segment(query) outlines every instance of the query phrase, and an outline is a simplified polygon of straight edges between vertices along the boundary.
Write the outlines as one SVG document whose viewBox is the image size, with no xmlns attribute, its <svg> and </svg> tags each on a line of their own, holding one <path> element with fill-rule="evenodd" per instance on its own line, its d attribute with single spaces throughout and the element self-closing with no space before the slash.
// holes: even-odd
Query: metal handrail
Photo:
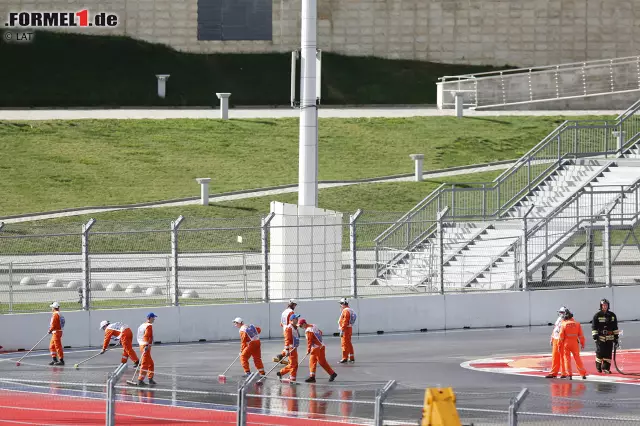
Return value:
<svg viewBox="0 0 640 426">
<path fill-rule="evenodd" d="M 576 68 L 592 67 L 613 64 L 623 64 L 636 61 L 640 61 L 640 56 L 630 56 L 626 57 L 586 61 L 559 64 L 555 65 L 528 67 L 495 71 L 490 71 L 478 73 L 438 77 L 443 82 L 450 80 L 457 79 L 458 82 L 462 79 L 473 79 L 489 77 L 524 73 L 563 70 L 570 70 Z"/>
<path fill-rule="evenodd" d="M 560 145 L 561 137 L 564 132 L 593 129 L 608 130 L 622 130 L 625 123 L 640 110 L 640 99 L 617 117 L 614 124 L 607 120 L 566 120 L 493 181 L 485 184 L 483 188 L 468 188 L 467 191 L 482 190 L 484 195 L 495 191 L 497 198 L 496 209 L 483 216 L 492 217 L 507 213 L 507 207 L 511 206 L 525 192 L 536 186 L 562 165 L 569 157 L 583 154 L 578 148 L 577 139 L 573 148 L 563 152 Z M 451 189 L 455 192 L 455 184 L 442 184 L 397 221 L 374 239 L 376 247 L 380 246 L 404 226 L 410 226 L 412 218 L 434 204 L 439 202 L 441 197 Z M 530 176 L 527 183 L 519 188 L 515 185 L 517 191 L 504 202 L 500 201 L 500 190 L 502 185 L 506 185 L 507 180 L 525 167 L 531 168 L 531 164 L 538 164 L 542 161 L 551 165 L 534 176 Z M 633 133 L 628 136 L 620 148 L 613 146 L 609 149 L 607 135 L 603 141 L 605 145 L 602 153 L 620 155 L 638 141 L 637 137 L 640 133 L 640 124 L 632 128 Z M 414 238 L 406 241 L 402 250 L 408 250 L 416 246 L 426 237 L 431 226 L 421 232 Z M 536 158 L 536 154 L 558 142 L 557 158 Z M 397 256 L 386 264 L 391 264 L 402 258 Z M 455 214 L 455 209 L 452 208 L 451 217 L 462 217 Z"/>
<path fill-rule="evenodd" d="M 627 188 L 620 191 L 593 191 L 593 188 L 583 188 L 574 194 L 563 203 L 565 208 L 574 202 L 578 202 L 581 197 L 586 195 L 591 197 L 594 193 L 601 194 L 615 194 L 619 196 L 613 201 L 619 202 L 620 199 L 624 199 L 624 195 L 636 192 L 636 196 L 640 196 L 640 193 L 637 193 L 640 188 L 640 179 L 636 179 L 631 185 L 620 185 Z M 554 246 L 557 242 L 570 235 L 585 222 L 592 222 L 601 216 L 603 211 L 607 209 L 604 205 L 598 212 L 594 212 L 590 215 L 586 215 L 582 220 L 578 216 L 578 221 L 567 230 L 550 245 Z M 564 208 L 555 211 L 550 215 L 542 219 L 528 230 L 527 235 L 527 242 L 538 231 L 542 229 L 546 226 L 564 210 Z M 547 247 L 533 258 L 527 260 L 527 268 L 537 262 L 541 257 L 549 255 L 548 250 L 549 247 Z"/>
</svg>

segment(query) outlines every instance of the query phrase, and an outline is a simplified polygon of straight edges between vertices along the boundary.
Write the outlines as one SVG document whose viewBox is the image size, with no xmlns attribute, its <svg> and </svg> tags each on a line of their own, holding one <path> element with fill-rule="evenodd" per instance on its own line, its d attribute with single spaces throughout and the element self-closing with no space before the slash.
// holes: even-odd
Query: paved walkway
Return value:
<svg viewBox="0 0 640 426">
<path fill-rule="evenodd" d="M 0 109 L 0 120 L 20 120 L 89 119 L 174 119 L 178 118 L 211 119 L 220 118 L 220 113 L 218 109 L 210 108 L 154 108 L 147 109 L 137 108 L 123 109 L 32 109 L 22 110 Z M 424 106 L 422 107 L 383 107 L 343 108 L 321 107 L 319 111 L 319 118 L 413 117 L 418 116 L 455 116 L 455 110 L 439 110 L 434 106 Z M 468 117 L 516 116 L 573 116 L 596 115 L 618 115 L 623 110 L 579 110 L 571 111 L 567 110 L 553 111 L 472 111 L 468 110 L 463 113 Z M 299 117 L 300 111 L 296 109 L 286 108 L 240 108 L 229 110 L 229 117 L 233 119 L 246 119 Z"/>
</svg>

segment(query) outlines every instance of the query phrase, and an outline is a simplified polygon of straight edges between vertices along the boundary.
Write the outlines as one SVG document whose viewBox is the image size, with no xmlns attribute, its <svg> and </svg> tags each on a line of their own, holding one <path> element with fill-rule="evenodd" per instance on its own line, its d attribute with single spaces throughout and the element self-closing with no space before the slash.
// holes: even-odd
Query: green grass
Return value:
<svg viewBox="0 0 640 426">
<path fill-rule="evenodd" d="M 121 204 L 197 196 L 199 192 L 196 177 L 212 177 L 211 192 L 216 193 L 235 190 L 296 183 L 298 179 L 298 119 L 258 120 L 186 120 L 91 120 L 36 122 L 0 122 L 0 170 L 0 217 L 15 214 L 48 211 L 64 208 Z M 562 121 L 562 117 L 502 117 L 498 119 L 479 118 L 423 117 L 419 118 L 321 119 L 319 134 L 319 179 L 324 180 L 341 180 L 381 176 L 412 172 L 413 166 L 408 154 L 425 153 L 425 170 L 517 158 L 537 143 Z"/>
<path fill-rule="evenodd" d="M 92 36 L 37 31 L 33 43 L 0 43 L 0 56 L 5 64 L 16 65 L 0 67 L 0 80 L 11 83 L 3 85 L 0 107 L 85 106 L 142 106 L 147 105 L 206 106 L 219 105 L 215 92 L 231 92 L 230 105 L 288 105 L 290 94 L 290 53 L 250 54 L 204 54 L 182 53 L 160 44 L 154 44 L 119 36 Z M 323 52 L 322 93 L 322 104 L 436 104 L 436 80 L 442 76 L 488 71 L 499 69 L 485 66 L 449 65 L 429 62 L 345 56 Z M 156 74 L 169 74 L 166 99 L 158 99 Z"/>
<path fill-rule="evenodd" d="M 271 200 L 297 204 L 297 193 L 252 198 L 211 204 L 207 206 L 194 205 L 190 206 L 134 209 L 65 217 L 4 225 L 2 236 L 20 236 L 21 238 L 0 240 L 0 250 L 5 254 L 48 253 L 79 253 L 81 226 L 91 218 L 97 219 L 92 230 L 95 234 L 90 238 L 91 250 L 102 253 L 140 252 L 145 253 L 170 253 L 170 222 L 181 215 L 185 217 L 180 235 L 180 252 L 240 251 L 261 251 L 260 218 L 269 213 Z M 364 211 L 358 231 L 361 247 L 367 247 L 377 235 L 441 184 L 445 182 L 469 182 L 490 181 L 502 171 L 489 172 L 457 176 L 453 179 L 429 179 L 422 182 L 372 183 L 322 189 L 319 192 L 319 207 L 345 213 L 345 223 L 350 215 L 360 208 Z M 150 230 L 163 231 L 119 234 L 113 232 Z M 226 228 L 208 231 L 188 232 L 187 229 Z M 343 234 L 345 247 L 349 244 L 349 234 L 345 227 Z M 238 234 L 244 238 L 241 246 L 237 243 Z M 57 234 L 58 236 L 44 236 L 48 234 Z"/>
<path fill-rule="evenodd" d="M 91 301 L 91 309 L 128 308 L 156 306 L 172 306 L 172 303 L 168 303 L 166 298 L 145 298 L 139 299 L 135 298 L 127 299 L 100 299 Z M 25 302 L 23 303 L 13 303 L 11 311 L 8 303 L 0 303 L 0 314 L 36 312 L 47 312 L 49 303 Z M 186 299 L 180 298 L 180 305 L 201 305 L 224 304 L 245 303 L 245 298 L 220 298 L 212 299 L 208 298 Z M 59 302 L 63 311 L 75 311 L 82 310 L 82 303 L 74 302 Z M 248 298 L 246 303 L 259 302 L 262 299 Z"/>
</svg>

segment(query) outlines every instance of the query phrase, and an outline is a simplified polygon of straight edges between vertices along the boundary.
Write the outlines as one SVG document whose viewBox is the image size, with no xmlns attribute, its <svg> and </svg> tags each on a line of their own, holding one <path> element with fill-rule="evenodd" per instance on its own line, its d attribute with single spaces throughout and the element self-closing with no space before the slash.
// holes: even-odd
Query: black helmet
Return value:
<svg viewBox="0 0 640 426">
<path fill-rule="evenodd" d="M 606 303 L 610 309 L 610 305 L 611 306 L 609 301 L 607 300 L 609 299 L 604 298 L 602 300 L 601 298 L 600 305 L 600 309 L 602 309 L 602 305 Z"/>
<path fill-rule="evenodd" d="M 564 312 L 563 317 L 564 319 L 568 319 L 573 318 L 573 315 L 568 309 Z"/>
</svg>

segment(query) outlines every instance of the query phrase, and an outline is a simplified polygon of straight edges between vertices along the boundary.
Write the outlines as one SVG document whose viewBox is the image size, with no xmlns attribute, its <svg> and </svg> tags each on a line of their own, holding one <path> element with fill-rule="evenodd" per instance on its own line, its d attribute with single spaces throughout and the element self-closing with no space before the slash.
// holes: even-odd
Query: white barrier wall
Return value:
<svg viewBox="0 0 640 426">
<path fill-rule="evenodd" d="M 518 326 L 529 326 L 529 292 L 506 292 L 504 293 L 458 294 L 445 296 L 445 316 L 447 329 L 457 329 L 467 327 L 475 328 L 484 327 L 503 327 L 507 325 Z"/>
<path fill-rule="evenodd" d="M 626 287 L 561 290 L 542 290 L 527 292 L 512 292 L 391 297 L 353 299 L 350 304 L 359 316 L 354 333 L 392 332 L 470 328 L 548 325 L 556 320 L 558 307 L 567 306 L 580 322 L 588 323 L 596 312 L 601 298 L 608 298 L 619 321 L 637 320 L 640 316 L 637 301 L 640 296 L 640 286 Z M 167 307 L 102 310 L 86 312 L 63 312 L 66 322 L 63 337 L 63 345 L 73 347 L 99 347 L 103 341 L 103 333 L 98 328 L 101 320 L 122 321 L 128 324 L 134 333 L 151 310 L 158 316 L 154 328 L 154 339 L 164 343 L 191 342 L 203 339 L 210 341 L 239 340 L 238 331 L 231 322 L 237 316 L 262 328 L 262 337 L 281 339 L 280 315 L 286 306 L 285 302 L 269 303 Z M 48 330 L 50 313 L 0 315 L 0 344 L 7 350 L 30 349 Z M 300 301 L 296 311 L 311 323 L 317 324 L 328 336 L 338 331 L 337 324 L 341 307 L 336 300 Z M 47 349 L 49 344 L 48 336 L 36 349 Z"/>
</svg>

